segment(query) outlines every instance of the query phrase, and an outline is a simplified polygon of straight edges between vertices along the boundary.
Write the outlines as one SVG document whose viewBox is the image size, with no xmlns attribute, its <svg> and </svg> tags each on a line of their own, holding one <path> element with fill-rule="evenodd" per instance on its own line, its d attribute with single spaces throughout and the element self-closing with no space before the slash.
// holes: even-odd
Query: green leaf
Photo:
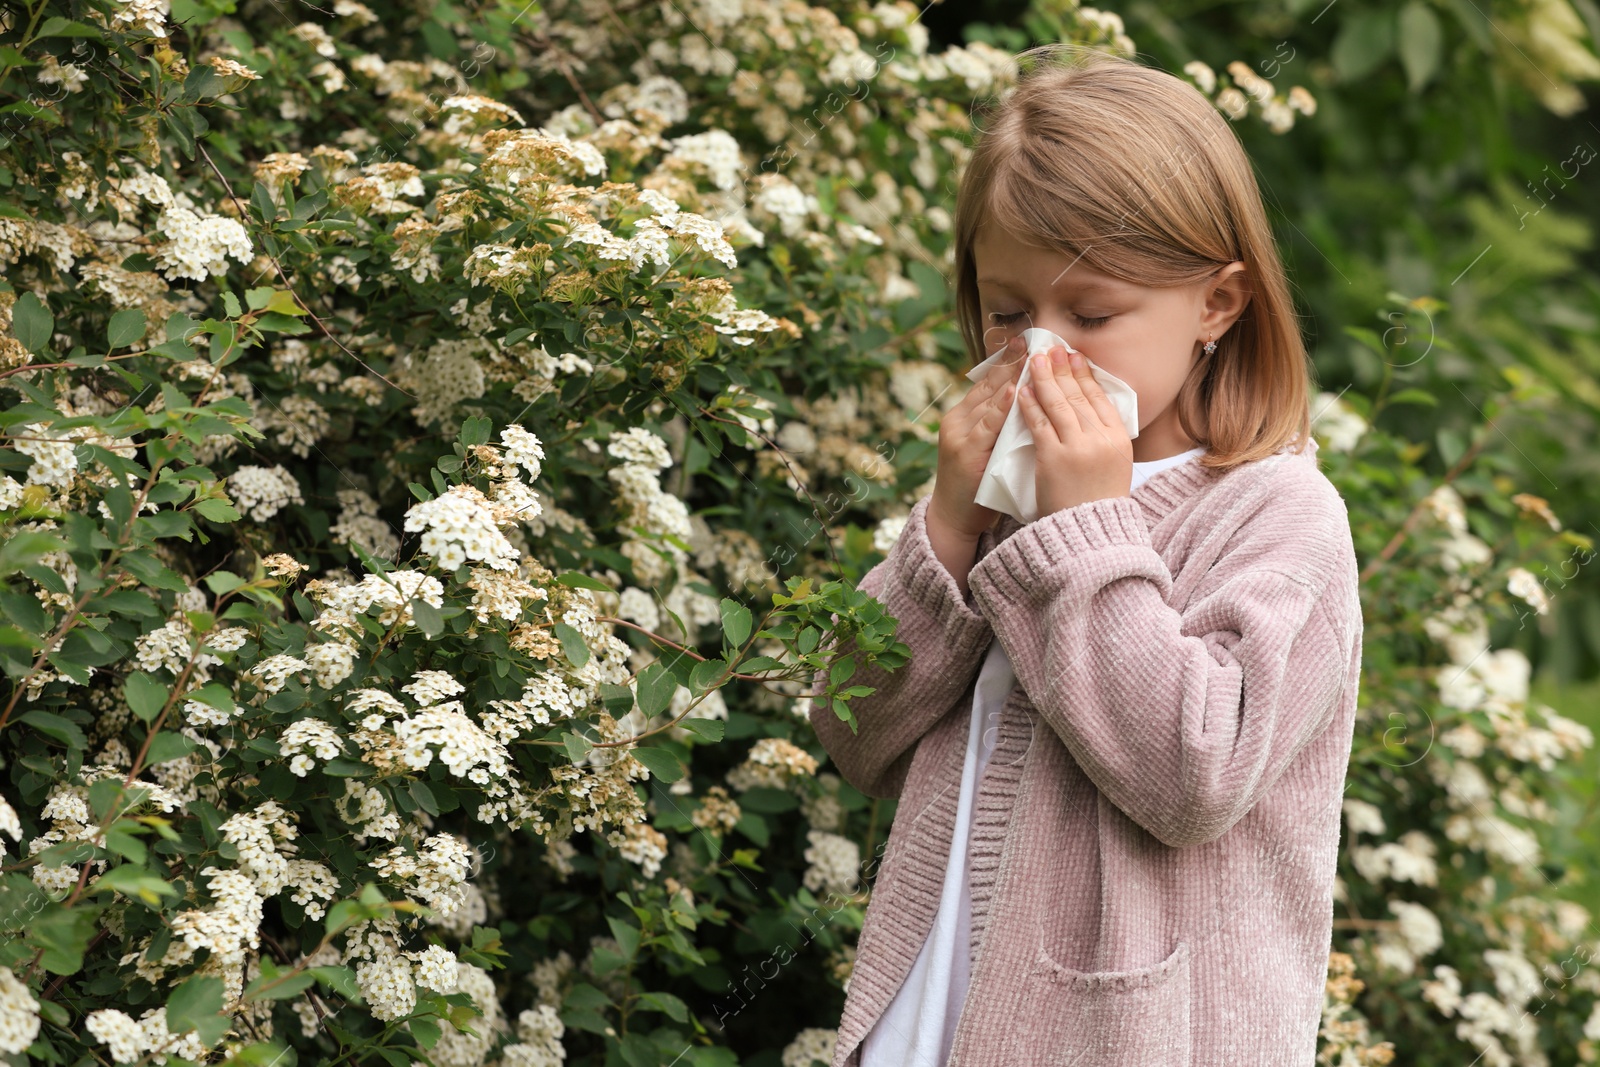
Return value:
<svg viewBox="0 0 1600 1067">
<path fill-rule="evenodd" d="M 170 694 L 170 688 L 146 672 L 132 672 L 126 679 L 124 689 L 124 697 L 129 707 L 138 718 L 147 723 L 151 723 L 166 705 Z"/>
<path fill-rule="evenodd" d="M 441 1035 L 442 1031 L 440 1026 L 430 1019 L 421 1017 L 413 1017 L 408 1024 L 411 1032 L 420 1047 L 425 1050 L 432 1049 Z"/>
<path fill-rule="evenodd" d="M 676 1022 L 686 1022 L 688 1017 L 687 1006 L 681 999 L 669 993 L 661 992 L 648 992 L 640 995 L 639 1000 L 641 1005 L 663 1012 Z"/>
<path fill-rule="evenodd" d="M 620 718 L 628 713 L 634 705 L 635 701 L 633 690 L 626 686 L 613 683 L 601 683 L 599 688 L 602 701 L 608 712 L 615 718 Z"/>
<path fill-rule="evenodd" d="M 1427 406 L 1437 406 L 1437 397 L 1423 389 L 1413 388 L 1400 391 L 1387 398 L 1385 403 L 1389 405 L 1400 404 L 1421 404 Z"/>
<path fill-rule="evenodd" d="M 54 16 L 45 20 L 36 35 L 39 38 L 55 36 L 98 38 L 103 37 L 103 32 L 95 27 L 58 16 Z"/>
<path fill-rule="evenodd" d="M 770 837 L 770 831 L 766 822 L 760 815 L 750 811 L 742 811 L 741 816 L 736 824 L 737 828 L 758 845 L 764 847 L 768 844 Z"/>
<path fill-rule="evenodd" d="M 142 841 L 136 836 L 128 832 L 127 827 L 131 824 L 123 820 L 107 830 L 105 836 L 105 847 L 110 851 L 137 864 L 143 864 L 148 856 L 148 850 Z"/>
<path fill-rule="evenodd" d="M 191 160 L 195 159 L 195 138 L 189 123 L 193 109 L 185 109 L 174 112 L 163 113 L 161 125 L 177 143 L 185 158 Z"/>
<path fill-rule="evenodd" d="M 340 777 L 362 777 L 374 775 L 375 769 L 370 765 L 362 762 L 340 758 L 335 758 L 326 762 L 322 769 L 328 775 Z"/>
<path fill-rule="evenodd" d="M 684 773 L 683 763 L 675 756 L 663 748 L 636 747 L 631 750 L 632 755 L 648 768 L 655 777 L 669 783 L 679 780 Z"/>
<path fill-rule="evenodd" d="M 652 717 L 668 707 L 678 686 L 677 680 L 662 662 L 658 660 L 648 665 L 641 671 L 636 680 L 637 704 L 646 717 Z"/>
<path fill-rule="evenodd" d="M 61 715 L 51 712 L 38 710 L 28 712 L 18 717 L 18 721 L 31 725 L 40 732 L 67 745 L 69 749 L 81 751 L 86 748 L 86 738 L 81 729 L 70 720 Z"/>
<path fill-rule="evenodd" d="M 755 787 L 740 794 L 739 802 L 742 809 L 768 814 L 778 814 L 794 810 L 798 805 L 798 801 L 790 790 L 767 787 Z"/>
<path fill-rule="evenodd" d="M 237 709 L 230 690 L 218 683 L 212 682 L 204 685 L 197 689 L 186 694 L 186 699 L 200 702 L 217 709 L 231 714 Z"/>
<path fill-rule="evenodd" d="M 440 813 L 440 808 L 431 790 L 426 783 L 419 780 L 412 780 L 409 784 L 409 791 L 421 809 L 430 815 L 437 817 Z"/>
<path fill-rule="evenodd" d="M 143 338 L 147 322 L 144 310 L 137 308 L 129 308 L 116 312 L 111 318 L 108 329 L 108 346 L 113 350 L 130 346 Z"/>
<path fill-rule="evenodd" d="M 724 598 L 719 602 L 724 632 L 730 644 L 736 647 L 743 645 L 749 635 L 752 625 L 752 615 L 748 608 L 729 598 Z"/>
<path fill-rule="evenodd" d="M 91 938 L 101 909 L 81 902 L 71 907 L 58 906 L 39 915 L 26 927 L 29 943 L 43 951 L 40 961 L 45 970 L 58 975 L 71 975 L 82 968 L 84 953 Z"/>
<path fill-rule="evenodd" d="M 702 740 L 710 742 L 716 742 L 723 739 L 726 724 L 722 719 L 696 718 L 691 716 L 679 722 L 679 726 Z"/>
<path fill-rule="evenodd" d="M 223 985 L 220 979 L 212 977 L 198 977 L 189 979 L 172 992 L 166 1004 L 166 1018 L 168 1031 L 176 1036 L 192 1030 L 197 1032 L 202 1043 L 209 1045 L 221 1040 L 231 1026 L 231 1017 L 222 1014 L 223 1000 Z"/>
<path fill-rule="evenodd" d="M 201 747 L 198 743 L 178 733 L 164 731 L 158 734 L 152 739 L 147 756 L 147 765 L 154 766 L 176 759 L 183 758 Z"/>
<path fill-rule="evenodd" d="M 574 732 L 567 732 L 562 735 L 562 741 L 570 759 L 575 762 L 585 757 L 593 747 L 589 740 L 581 735 Z"/>
<path fill-rule="evenodd" d="M 1343 22 L 1329 54 L 1334 69 L 1340 81 L 1348 83 L 1360 79 L 1389 57 L 1394 47 L 1395 16 L 1393 8 L 1380 6 L 1353 14 Z"/>
<path fill-rule="evenodd" d="M 697 695 L 715 686 L 727 670 L 728 664 L 720 659 L 706 659 L 697 663 L 690 674 L 690 687 Z"/>
<path fill-rule="evenodd" d="M 220 498 L 206 498 L 196 502 L 194 508 L 203 517 L 212 521 L 224 523 L 236 522 L 242 517 L 240 512 L 228 501 Z"/>
<path fill-rule="evenodd" d="M 1401 61 L 1407 75 L 1409 89 L 1413 92 L 1419 91 L 1431 80 L 1438 69 L 1443 41 L 1442 27 L 1438 18 L 1427 4 L 1417 0 L 1411 0 L 1401 8 L 1398 18 L 1398 45 Z"/>
<path fill-rule="evenodd" d="M 479 416 L 472 416 L 463 421 L 460 436 L 461 445 L 469 448 L 487 443 L 490 435 L 491 423 L 487 417 Z"/>
<path fill-rule="evenodd" d="M 208 574 L 204 579 L 205 583 L 212 592 L 219 595 L 231 592 L 246 584 L 245 580 L 232 572 L 222 571 L 218 571 Z"/>
<path fill-rule="evenodd" d="M 26 567 L 39 563 L 44 557 L 65 547 L 62 541 L 57 537 L 41 531 L 22 531 L 8 534 L 4 543 L 0 545 L 0 576 L 5 576 L 19 571 Z"/>
<path fill-rule="evenodd" d="M 615 591 L 612 587 L 599 579 L 571 569 L 556 576 L 555 581 L 566 586 L 611 592 Z"/>
<path fill-rule="evenodd" d="M 244 991 L 244 1000 L 284 1000 L 297 996 L 314 983 L 315 979 L 309 971 L 284 977 L 275 973 L 269 977 L 263 956 L 262 974 L 250 983 Z"/>
<path fill-rule="evenodd" d="M 590 652 L 582 636 L 576 628 L 566 623 L 555 623 L 552 631 L 560 641 L 567 659 L 576 667 L 582 668 L 589 660 Z"/>
<path fill-rule="evenodd" d="M 607 922 L 622 951 L 623 956 L 631 961 L 637 953 L 641 932 L 639 928 L 616 916 L 607 916 Z"/>
<path fill-rule="evenodd" d="M 444 619 L 439 609 L 420 599 L 416 599 L 411 602 L 412 615 L 425 636 L 431 639 L 442 633 L 444 629 Z"/>
<path fill-rule="evenodd" d="M 335 965 L 312 967 L 309 972 L 319 983 L 348 1000 L 359 1003 L 361 999 L 358 986 L 355 981 L 354 974 L 348 967 Z"/>
<path fill-rule="evenodd" d="M 11 333 L 21 342 L 23 347 L 36 355 L 43 355 L 50 347 L 50 339 L 56 328 L 56 318 L 30 289 L 20 297 L 11 308 Z"/>
<path fill-rule="evenodd" d="M 152 908 L 159 909 L 163 897 L 177 898 L 178 891 L 167 882 L 157 877 L 144 867 L 133 864 L 125 864 L 113 868 L 99 877 L 89 889 L 91 893 L 115 891 L 143 902 Z"/>
</svg>

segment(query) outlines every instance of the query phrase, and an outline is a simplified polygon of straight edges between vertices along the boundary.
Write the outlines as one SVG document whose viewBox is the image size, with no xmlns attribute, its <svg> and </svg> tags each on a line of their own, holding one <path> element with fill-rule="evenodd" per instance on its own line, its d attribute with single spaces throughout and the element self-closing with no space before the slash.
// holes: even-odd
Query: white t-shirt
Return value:
<svg viewBox="0 0 1600 1067">
<path fill-rule="evenodd" d="M 992 641 L 976 682 L 951 849 L 934 924 L 903 984 L 863 1042 L 860 1067 L 945 1067 L 970 979 L 971 902 L 968 878 L 968 840 L 978 781 L 996 743 L 1001 706 L 1017 682 L 1012 665 L 998 638 Z M 1200 455 L 1206 450 L 1202 445 L 1186 452 L 1153 461 L 1133 463 L 1132 488 L 1156 473 Z"/>
</svg>

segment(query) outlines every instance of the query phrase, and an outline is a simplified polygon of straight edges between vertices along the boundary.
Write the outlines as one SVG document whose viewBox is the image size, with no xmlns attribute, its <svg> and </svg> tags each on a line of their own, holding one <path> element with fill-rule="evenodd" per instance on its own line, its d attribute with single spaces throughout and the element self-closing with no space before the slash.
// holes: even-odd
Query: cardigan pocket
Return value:
<svg viewBox="0 0 1600 1067">
<path fill-rule="evenodd" d="M 1036 1039 L 1027 1043 L 1037 1050 L 1029 1061 L 1047 1067 L 1187 1067 L 1191 1062 L 1190 942 L 1179 940 L 1169 957 L 1154 966 L 1126 971 L 1082 972 L 1062 965 L 1051 958 L 1040 941 L 1034 965 L 1037 1016 L 1027 1026 L 1038 1026 Z"/>
</svg>

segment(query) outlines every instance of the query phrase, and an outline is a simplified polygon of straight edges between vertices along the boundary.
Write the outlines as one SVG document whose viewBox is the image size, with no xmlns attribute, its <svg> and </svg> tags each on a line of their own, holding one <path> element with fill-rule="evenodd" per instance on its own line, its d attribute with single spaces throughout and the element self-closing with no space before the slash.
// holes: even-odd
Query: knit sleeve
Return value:
<svg viewBox="0 0 1600 1067">
<path fill-rule="evenodd" d="M 1361 616 L 1347 514 L 1330 482 L 1323 491 L 1269 494 L 1257 518 L 1232 535 L 1183 613 L 1168 605 L 1175 580 L 1152 545 L 1139 503 L 1126 496 L 1096 500 L 1048 514 L 1021 529 L 973 567 L 969 581 L 981 611 L 990 619 L 1030 700 L 1100 791 L 1130 818 L 1169 847 L 1217 840 L 1242 818 L 1286 771 L 1296 755 L 1331 722 L 1348 686 L 1359 684 L 1351 659 L 1359 653 Z"/>
<path fill-rule="evenodd" d="M 818 695 L 827 676 L 820 671 L 813 679 L 811 721 L 822 744 L 846 781 L 869 796 L 895 797 L 900 794 L 917 741 L 949 710 L 971 682 L 994 635 L 989 623 L 935 555 L 924 522 L 931 496 L 925 496 L 913 507 L 901 533 L 885 559 L 866 574 L 857 586 L 885 605 L 886 614 L 899 620 L 895 638 L 911 647 L 911 661 L 890 672 L 874 665 L 858 669 L 848 684 L 874 687 L 875 692 L 848 702 L 859 729 L 855 734 Z"/>
</svg>

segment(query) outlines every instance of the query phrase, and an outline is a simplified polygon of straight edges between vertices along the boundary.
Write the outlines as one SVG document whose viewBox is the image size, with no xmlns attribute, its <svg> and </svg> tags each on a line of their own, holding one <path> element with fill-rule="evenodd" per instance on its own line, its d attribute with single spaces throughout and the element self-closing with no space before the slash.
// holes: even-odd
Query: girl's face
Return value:
<svg viewBox="0 0 1600 1067">
<path fill-rule="evenodd" d="M 980 229 L 973 248 L 984 333 L 984 355 L 991 355 L 1024 330 L 1035 326 L 1058 334 L 1097 365 L 1127 383 L 1137 393 L 1140 433 L 1133 441 L 1134 459 L 1141 462 L 1173 456 L 1196 446 L 1179 427 L 1174 400 L 1207 339 L 1218 339 L 1243 311 L 1250 298 L 1242 261 L 1226 265 L 1203 284 L 1162 288 L 1142 286 L 1112 278 L 1055 251 L 1022 243 L 991 225 Z"/>
</svg>

